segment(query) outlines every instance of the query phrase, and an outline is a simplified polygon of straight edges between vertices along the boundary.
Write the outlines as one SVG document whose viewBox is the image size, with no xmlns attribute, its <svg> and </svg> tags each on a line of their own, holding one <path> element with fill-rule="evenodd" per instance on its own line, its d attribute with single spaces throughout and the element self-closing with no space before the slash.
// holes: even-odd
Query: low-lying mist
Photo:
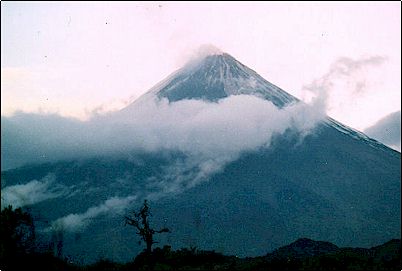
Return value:
<svg viewBox="0 0 402 271">
<path fill-rule="evenodd" d="M 279 109 L 270 102 L 253 96 L 240 95 L 227 97 L 216 103 L 197 100 L 186 100 L 170 103 L 164 99 L 149 99 L 128 110 L 112 113 L 102 116 L 97 115 L 87 121 L 81 121 L 53 114 L 47 115 L 23 113 L 19 112 L 10 117 L 2 117 L 1 141 L 2 171 L 30 163 L 51 162 L 67 159 L 71 159 L 101 155 L 109 155 L 125 152 L 129 150 L 138 150 L 148 152 L 157 152 L 161 150 L 176 150 L 201 160 L 230 160 L 243 151 L 249 151 L 264 146 L 269 146 L 273 135 L 282 133 L 289 129 L 296 129 L 304 134 L 312 130 L 315 124 L 325 116 L 324 112 L 315 106 L 298 103 Z"/>
</svg>

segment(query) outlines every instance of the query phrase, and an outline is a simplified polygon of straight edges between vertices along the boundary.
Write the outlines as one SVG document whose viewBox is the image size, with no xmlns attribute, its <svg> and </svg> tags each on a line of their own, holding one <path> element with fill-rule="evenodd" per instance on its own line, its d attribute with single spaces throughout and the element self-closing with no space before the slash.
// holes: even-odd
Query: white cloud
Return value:
<svg viewBox="0 0 402 271">
<path fill-rule="evenodd" d="M 63 118 L 56 115 L 38 115 L 21 113 L 12 117 L 2 119 L 2 156 L 6 162 L 13 159 L 18 161 L 33 162 L 56 161 L 60 159 L 74 158 L 99 154 L 104 155 L 133 150 L 139 150 L 153 152 L 164 150 L 175 150 L 180 151 L 197 160 L 201 168 L 212 168 L 199 162 L 207 162 L 214 161 L 219 164 L 235 159 L 242 151 L 251 151 L 263 146 L 269 146 L 273 137 L 278 134 L 282 134 L 288 129 L 296 129 L 303 135 L 312 130 L 317 122 L 325 117 L 317 101 L 310 105 L 298 103 L 279 109 L 270 102 L 254 96 L 238 95 L 223 99 L 216 103 L 197 100 L 184 100 L 173 103 L 169 103 L 166 99 L 159 100 L 154 97 L 118 112 L 104 116 L 97 116 L 86 122 Z"/>
<path fill-rule="evenodd" d="M 397 111 L 388 115 L 381 119 L 372 126 L 363 131 L 367 134 L 367 135 L 400 152 L 401 150 L 401 111 Z"/>
<path fill-rule="evenodd" d="M 369 126 L 379 118 L 389 113 L 390 108 L 392 108 L 396 105 L 390 103 L 390 92 L 394 87 L 389 79 L 382 75 L 383 71 L 388 69 L 393 64 L 387 57 L 381 56 L 367 56 L 355 59 L 347 57 L 341 57 L 331 64 L 329 70 L 323 75 L 303 87 L 302 100 L 307 101 L 312 97 L 317 97 L 321 100 L 322 106 L 328 115 L 356 129 L 361 130 Z"/>
<path fill-rule="evenodd" d="M 59 197 L 68 194 L 68 188 L 62 185 L 56 183 L 56 179 L 54 174 L 49 174 L 40 180 L 33 180 L 25 184 L 14 185 L 12 186 L 7 186 L 1 190 L 1 204 L 3 208 L 11 205 L 15 208 L 34 204 L 50 199 Z"/>
<path fill-rule="evenodd" d="M 60 231 L 75 232 L 84 230 L 91 222 L 93 218 L 97 217 L 101 215 L 114 214 L 121 214 L 136 198 L 136 196 L 129 196 L 124 198 L 114 197 L 108 199 L 101 204 L 100 205 L 89 208 L 86 212 L 77 214 L 70 214 L 66 216 L 60 218 L 52 222 L 50 227 L 45 230 L 48 231 Z"/>
<path fill-rule="evenodd" d="M 179 192 L 195 185 L 212 174 L 218 172 L 228 163 L 238 158 L 242 152 L 252 151 L 262 147 L 269 147 L 274 136 L 282 134 L 289 129 L 293 129 L 299 132 L 301 138 L 312 131 L 317 123 L 326 116 L 315 99 L 312 104 L 296 103 L 280 109 L 270 102 L 254 96 L 238 95 L 223 99 L 216 103 L 197 100 L 186 100 L 170 103 L 166 100 L 150 99 L 109 117 L 106 126 L 111 127 L 110 133 L 105 137 L 104 142 L 113 142 L 113 144 L 121 144 L 126 149 L 135 147 L 140 149 L 152 152 L 163 150 L 179 150 L 188 156 L 184 161 L 177 161 L 163 172 L 164 178 L 157 183 L 152 183 L 152 185 L 159 187 L 162 194 L 167 193 Z M 155 197 L 160 197 L 161 193 L 156 193 Z M 104 143 L 103 148 L 108 148 Z"/>
<path fill-rule="evenodd" d="M 170 103 L 164 99 L 160 100 L 154 99 L 113 116 L 106 120 L 106 126 L 112 127 L 105 136 L 111 138 L 119 134 L 118 142 L 114 141 L 113 146 L 119 143 L 131 146 L 137 146 L 150 151 L 162 149 L 176 149 L 187 153 L 201 155 L 216 155 L 237 153 L 244 150 L 251 150 L 264 145 L 268 145 L 273 135 L 282 133 L 289 128 L 296 128 L 300 131 L 312 129 L 317 120 L 326 116 L 314 107 L 301 103 L 291 105 L 282 109 L 278 108 L 270 102 L 254 96 L 238 95 L 223 99 L 216 103 L 197 100 L 186 100 Z M 100 119 L 99 123 L 95 126 L 100 127 L 104 120 Z"/>
<path fill-rule="evenodd" d="M 71 159 L 95 155 L 112 155 L 136 151 L 154 153 L 162 151 L 180 151 L 186 158 L 172 161 L 169 167 L 164 167 L 158 179 L 150 179 L 147 183 L 153 194 L 146 195 L 149 199 L 156 198 L 172 193 L 178 193 L 208 179 L 210 175 L 221 171 L 229 162 L 236 160 L 242 153 L 269 147 L 273 139 L 291 129 L 298 132 L 300 139 L 312 132 L 316 124 L 326 117 L 318 99 L 309 104 L 298 102 L 280 109 L 270 102 L 254 96 L 244 95 L 236 95 L 220 100 L 216 103 L 199 100 L 186 100 L 170 103 L 165 99 L 160 100 L 153 95 L 121 111 L 103 116 L 97 115 L 87 122 L 75 121 L 54 115 L 41 116 L 30 114 L 22 114 L 9 118 L 4 118 L 2 129 L 9 135 L 3 139 L 2 132 L 2 156 L 6 158 L 11 155 L 27 162 L 57 161 L 59 159 Z M 95 214 L 102 213 L 105 206 L 89 210 L 83 214 L 72 214 L 59 221 L 74 229 L 84 227 Z M 35 145 L 35 149 L 28 148 Z M 30 146 L 25 146 L 28 141 Z"/>
<path fill-rule="evenodd" d="M 335 85 L 340 82 L 350 84 L 346 89 L 349 96 L 359 94 L 365 90 L 366 80 L 366 76 L 359 76 L 358 72 L 370 66 L 377 66 L 383 64 L 387 58 L 380 56 L 372 56 L 355 60 L 350 58 L 344 57 L 338 58 L 330 67 L 329 71 L 322 76 L 311 83 L 304 86 L 304 90 L 308 90 L 303 93 L 303 100 L 308 100 L 310 95 L 321 96 L 325 107 L 329 107 L 328 103 L 331 95 L 334 95 L 334 90 L 342 90 L 342 88 L 335 88 Z"/>
</svg>

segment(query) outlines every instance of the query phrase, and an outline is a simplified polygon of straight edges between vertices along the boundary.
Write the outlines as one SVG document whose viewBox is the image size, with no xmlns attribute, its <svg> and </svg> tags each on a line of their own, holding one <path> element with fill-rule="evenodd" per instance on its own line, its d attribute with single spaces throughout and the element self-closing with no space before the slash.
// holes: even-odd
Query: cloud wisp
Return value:
<svg viewBox="0 0 402 271">
<path fill-rule="evenodd" d="M 46 200 L 55 198 L 63 196 L 68 194 L 69 190 L 66 186 L 56 183 L 56 179 L 54 174 L 49 174 L 40 180 L 33 180 L 25 184 L 20 184 L 11 186 L 7 186 L 1 190 L 1 203 L 2 209 L 10 205 L 11 205 L 15 208 L 21 207 L 38 203 Z"/>
<path fill-rule="evenodd" d="M 83 213 L 71 214 L 60 218 L 52 222 L 50 227 L 44 230 L 47 231 L 57 231 L 76 232 L 84 230 L 93 220 L 95 218 L 102 215 L 121 214 L 136 200 L 136 196 L 130 196 L 122 198 L 116 197 L 112 197 L 108 199 L 101 204 L 97 206 L 92 207 L 88 209 Z"/>
<path fill-rule="evenodd" d="M 350 97 L 363 94 L 366 89 L 367 81 L 366 69 L 370 67 L 375 67 L 383 64 L 388 59 L 383 56 L 371 56 L 362 58 L 356 60 L 348 57 L 340 57 L 330 66 L 329 71 L 319 78 L 307 85 L 303 86 L 304 91 L 302 95 L 303 100 L 307 100 L 311 96 L 316 97 L 317 101 L 321 106 L 323 111 L 327 112 L 330 108 L 329 101 L 334 100 L 334 96 Z M 334 93 L 335 89 L 339 93 Z"/>
</svg>

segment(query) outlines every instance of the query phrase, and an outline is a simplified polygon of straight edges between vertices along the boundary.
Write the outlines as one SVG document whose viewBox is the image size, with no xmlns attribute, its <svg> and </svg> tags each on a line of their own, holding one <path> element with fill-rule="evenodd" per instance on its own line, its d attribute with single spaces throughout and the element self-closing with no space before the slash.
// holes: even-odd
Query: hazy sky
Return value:
<svg viewBox="0 0 402 271">
<path fill-rule="evenodd" d="M 63 3 L 57 2 L 44 3 L 6 2 L 2 1 L 1 9 L 1 115 L 8 115 L 17 110 L 28 112 L 56 112 L 62 115 L 84 118 L 96 108 L 103 110 L 116 109 L 132 101 L 176 69 L 182 66 L 196 48 L 203 44 L 213 44 L 251 68 L 268 80 L 301 99 L 308 99 L 308 94 L 305 87 L 330 78 L 330 88 L 328 114 L 340 121 L 360 130 L 367 128 L 388 114 L 401 109 L 401 2 L 315 2 L 311 3 L 255 2 L 104 2 L 100 3 L 86 2 Z M 356 69 L 343 66 L 346 60 L 352 63 L 369 63 Z M 381 59 L 382 61 L 367 62 L 366 59 Z"/>
</svg>

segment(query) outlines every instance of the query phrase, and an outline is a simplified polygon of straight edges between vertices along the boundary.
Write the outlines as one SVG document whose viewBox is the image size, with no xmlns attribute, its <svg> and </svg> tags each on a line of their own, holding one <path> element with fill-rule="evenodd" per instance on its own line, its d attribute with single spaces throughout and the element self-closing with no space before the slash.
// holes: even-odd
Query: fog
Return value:
<svg viewBox="0 0 402 271">
<path fill-rule="evenodd" d="M 67 195 L 69 193 L 69 189 L 65 186 L 56 182 L 56 178 L 54 174 L 49 174 L 43 178 L 39 180 L 32 180 L 25 184 L 20 184 L 16 185 L 8 186 L 1 190 L 1 203 L 2 209 L 10 205 L 16 208 L 34 204 L 47 200 Z"/>
<path fill-rule="evenodd" d="M 129 196 L 124 198 L 114 197 L 108 199 L 101 204 L 100 205 L 88 208 L 84 213 L 74 214 L 70 214 L 66 216 L 60 218 L 52 222 L 50 227 L 44 230 L 47 231 L 58 231 L 75 232 L 84 230 L 90 223 L 92 219 L 98 216 L 111 214 L 116 215 L 122 215 L 126 208 L 137 198 L 134 196 Z"/>
<path fill-rule="evenodd" d="M 160 100 L 155 97 L 151 97 L 145 101 L 122 111 L 100 116 L 96 115 L 88 121 L 81 121 L 56 115 L 18 113 L 10 117 L 2 117 L 1 151 L 3 170 L 31 163 L 48 162 L 97 155 L 106 155 L 124 152 L 128 150 L 138 150 L 150 152 L 156 152 L 162 150 L 175 150 L 183 152 L 190 156 L 195 156 L 205 160 L 217 159 L 226 161 L 234 158 L 243 151 L 249 151 L 264 146 L 269 146 L 274 135 L 283 133 L 288 129 L 296 129 L 303 134 L 310 132 L 318 121 L 325 117 L 325 113 L 315 104 L 298 103 L 279 109 L 270 102 L 253 96 L 239 95 L 223 99 L 216 103 L 197 100 L 186 100 L 170 103 L 164 99 Z"/>
</svg>

